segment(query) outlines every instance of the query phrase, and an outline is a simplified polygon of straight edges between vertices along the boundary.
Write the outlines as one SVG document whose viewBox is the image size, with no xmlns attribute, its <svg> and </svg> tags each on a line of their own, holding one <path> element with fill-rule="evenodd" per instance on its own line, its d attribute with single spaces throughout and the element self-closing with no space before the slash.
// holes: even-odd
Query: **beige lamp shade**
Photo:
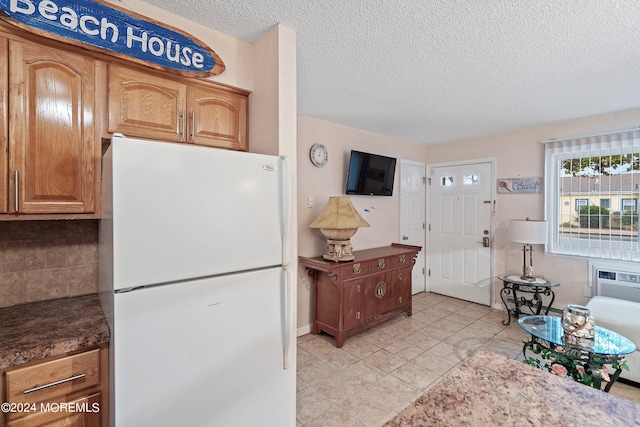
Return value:
<svg viewBox="0 0 640 427">
<path fill-rule="evenodd" d="M 311 228 L 319 228 L 327 238 L 339 240 L 347 239 L 354 235 L 358 228 L 365 227 L 369 227 L 369 225 L 356 210 L 348 197 L 344 196 L 335 196 L 330 198 L 324 208 L 319 215 L 310 225 Z M 324 230 L 331 230 L 331 236 L 327 235 Z"/>
<path fill-rule="evenodd" d="M 352 246 L 349 239 L 355 234 L 360 227 L 369 227 L 369 224 L 362 218 L 353 205 L 348 197 L 344 196 L 336 196 L 330 197 L 324 208 L 319 215 L 310 225 L 311 228 L 318 228 L 327 240 L 327 250 L 323 257 L 328 260 L 336 261 L 349 261 L 354 259 L 352 252 Z"/>
<path fill-rule="evenodd" d="M 539 220 L 517 220 L 513 219 L 508 221 L 508 239 L 514 242 L 523 243 L 523 274 L 519 277 L 523 280 L 532 281 L 537 280 L 534 274 L 533 259 L 533 249 L 531 245 L 536 244 L 545 244 L 547 240 L 547 222 Z M 529 254 L 529 259 L 527 263 L 527 251 Z"/>
<path fill-rule="evenodd" d="M 545 244 L 547 240 L 547 221 L 535 220 L 520 220 L 510 219 L 508 227 L 508 238 L 510 241 L 527 244 Z"/>
</svg>

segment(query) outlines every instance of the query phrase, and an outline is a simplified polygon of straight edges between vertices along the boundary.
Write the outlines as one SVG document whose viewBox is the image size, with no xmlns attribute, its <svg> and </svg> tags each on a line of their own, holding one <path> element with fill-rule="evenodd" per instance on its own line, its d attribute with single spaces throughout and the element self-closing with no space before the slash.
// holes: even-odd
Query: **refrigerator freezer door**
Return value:
<svg viewBox="0 0 640 427">
<path fill-rule="evenodd" d="M 115 417 L 117 427 L 162 426 L 286 427 L 295 425 L 294 395 L 295 391 L 295 366 L 283 370 L 283 352 L 286 332 L 285 319 L 286 296 L 284 272 L 281 267 L 267 270 L 148 288 L 115 295 L 114 367 L 115 375 Z"/>
<path fill-rule="evenodd" d="M 284 230 L 284 162 L 280 157 L 195 146 L 124 138 L 115 136 L 112 140 L 111 165 L 106 165 L 112 169 L 114 282 L 115 289 L 120 289 L 274 266 L 283 264 L 282 245 Z"/>
</svg>

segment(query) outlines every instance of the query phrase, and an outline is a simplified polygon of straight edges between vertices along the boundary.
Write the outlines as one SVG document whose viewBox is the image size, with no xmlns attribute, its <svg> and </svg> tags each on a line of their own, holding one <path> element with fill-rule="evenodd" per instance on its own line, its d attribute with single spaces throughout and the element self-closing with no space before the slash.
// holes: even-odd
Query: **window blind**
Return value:
<svg viewBox="0 0 640 427">
<path fill-rule="evenodd" d="M 545 207 L 549 230 L 547 250 L 552 253 L 620 260 L 640 261 L 638 237 L 638 202 L 640 182 L 640 127 L 616 132 L 557 140 L 542 141 L 545 145 Z"/>
</svg>

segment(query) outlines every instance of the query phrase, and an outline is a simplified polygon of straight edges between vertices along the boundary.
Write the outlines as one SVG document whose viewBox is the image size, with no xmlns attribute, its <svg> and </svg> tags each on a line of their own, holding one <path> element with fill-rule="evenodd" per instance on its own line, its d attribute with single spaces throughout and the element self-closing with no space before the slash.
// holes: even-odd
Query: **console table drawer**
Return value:
<svg viewBox="0 0 640 427">
<path fill-rule="evenodd" d="M 361 277 L 369 274 L 369 264 L 365 262 L 360 263 L 354 263 L 344 267 L 342 267 L 342 276 L 344 280 L 348 280 L 354 278 Z"/>
<path fill-rule="evenodd" d="M 401 254 L 390 257 L 390 260 L 391 268 L 404 267 L 411 266 L 412 264 L 412 259 L 406 254 Z"/>
<path fill-rule="evenodd" d="M 389 257 L 382 257 L 374 259 L 368 262 L 369 270 L 370 273 L 374 273 L 379 272 L 386 271 L 390 269 L 390 261 Z"/>
</svg>

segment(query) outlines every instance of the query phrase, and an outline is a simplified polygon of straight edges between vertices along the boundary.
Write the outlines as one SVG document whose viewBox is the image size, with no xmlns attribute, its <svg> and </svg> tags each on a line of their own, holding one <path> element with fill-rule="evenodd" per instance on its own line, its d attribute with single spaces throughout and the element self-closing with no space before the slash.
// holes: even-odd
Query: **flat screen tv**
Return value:
<svg viewBox="0 0 640 427">
<path fill-rule="evenodd" d="M 352 150 L 350 155 L 350 159 L 347 179 L 346 194 L 357 195 L 367 195 L 392 196 L 394 182 L 396 159 L 389 157 L 368 153 Z"/>
</svg>

